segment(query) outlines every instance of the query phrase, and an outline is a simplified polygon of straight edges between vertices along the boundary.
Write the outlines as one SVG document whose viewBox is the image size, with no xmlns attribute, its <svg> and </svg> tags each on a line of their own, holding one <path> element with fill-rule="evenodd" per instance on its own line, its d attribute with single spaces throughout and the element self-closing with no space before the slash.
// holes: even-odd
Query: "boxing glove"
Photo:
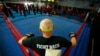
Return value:
<svg viewBox="0 0 100 56">
<path fill-rule="evenodd" d="M 28 38 L 36 36 L 34 34 L 30 33 L 23 36 L 27 36 Z"/>
<path fill-rule="evenodd" d="M 75 37 L 76 37 L 76 33 L 75 32 L 71 32 L 69 35 L 69 37 L 72 37 L 70 38 Z"/>
</svg>

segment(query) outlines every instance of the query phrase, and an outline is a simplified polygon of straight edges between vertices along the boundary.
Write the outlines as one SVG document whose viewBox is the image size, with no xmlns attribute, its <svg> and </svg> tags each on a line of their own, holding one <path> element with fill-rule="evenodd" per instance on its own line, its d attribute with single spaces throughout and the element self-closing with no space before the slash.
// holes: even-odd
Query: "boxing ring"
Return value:
<svg viewBox="0 0 100 56">
<path fill-rule="evenodd" d="M 62 56 L 86 56 L 87 53 L 86 53 L 88 45 L 89 38 L 90 28 L 88 25 L 87 23 L 86 25 L 86 21 L 85 19 L 83 23 L 74 21 L 75 20 L 71 20 L 63 17 L 57 16 L 52 16 L 42 15 L 29 17 L 21 19 L 15 20 L 9 20 L 9 18 L 7 18 L 3 13 L 3 17 L 4 18 L 0 19 L 0 48 L 1 56 L 33 56 L 29 54 L 28 55 L 27 49 L 26 51 L 27 47 L 21 46 L 16 42 L 23 36 L 21 35 L 24 35 L 31 32 L 32 33 L 33 33 L 37 36 L 41 36 L 41 33 L 39 31 L 39 23 L 42 19 L 46 18 L 50 18 L 54 23 L 54 28 L 53 35 L 60 36 L 62 36 L 70 40 L 70 37 L 68 36 L 70 32 L 76 32 L 77 34 L 77 42 L 78 42 L 76 47 L 72 48 L 73 47 L 68 48 L 66 52 L 64 51 L 67 49 L 63 48 L 62 50 L 63 50 L 62 54 L 65 54 Z"/>
</svg>

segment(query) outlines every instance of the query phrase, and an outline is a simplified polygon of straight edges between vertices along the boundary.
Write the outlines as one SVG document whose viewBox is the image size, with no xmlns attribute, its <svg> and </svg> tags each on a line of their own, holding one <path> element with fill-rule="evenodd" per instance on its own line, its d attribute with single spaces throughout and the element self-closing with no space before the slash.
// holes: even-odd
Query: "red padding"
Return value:
<svg viewBox="0 0 100 56">
<path fill-rule="evenodd" d="M 16 28 L 12 23 L 7 17 L 4 13 L 5 12 L 2 12 L 4 20 L 7 24 L 12 34 L 15 38 L 17 42 L 18 42 L 18 41 L 22 36 L 22 35 Z M 24 54 L 24 56 L 30 56 L 28 52 L 27 53 L 27 48 L 25 46 L 21 45 L 19 45 L 22 50 Z M 39 56 L 39 54 L 34 50 L 31 51 L 33 52 L 35 56 Z"/>
<path fill-rule="evenodd" d="M 89 15 L 89 14 L 88 12 L 84 20 L 76 34 L 76 38 L 77 40 L 79 36 L 82 31 L 82 29 L 83 29 L 85 24 L 86 24 L 87 19 Z M 71 49 L 72 51 L 72 46 L 71 46 L 67 49 L 66 49 L 63 55 L 64 56 L 69 56 Z"/>
</svg>

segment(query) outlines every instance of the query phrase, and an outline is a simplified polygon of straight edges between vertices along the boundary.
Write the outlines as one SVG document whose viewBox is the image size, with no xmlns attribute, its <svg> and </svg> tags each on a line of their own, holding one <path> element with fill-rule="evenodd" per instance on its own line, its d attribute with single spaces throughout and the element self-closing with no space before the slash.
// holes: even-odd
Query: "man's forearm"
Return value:
<svg viewBox="0 0 100 56">
<path fill-rule="evenodd" d="M 73 37 L 71 38 L 72 46 L 76 46 L 77 43 L 76 38 L 77 37 Z"/>
<path fill-rule="evenodd" d="M 22 41 L 27 39 L 29 37 L 25 36 L 24 36 L 20 39 L 19 39 L 18 43 L 21 44 L 22 44 Z"/>
</svg>

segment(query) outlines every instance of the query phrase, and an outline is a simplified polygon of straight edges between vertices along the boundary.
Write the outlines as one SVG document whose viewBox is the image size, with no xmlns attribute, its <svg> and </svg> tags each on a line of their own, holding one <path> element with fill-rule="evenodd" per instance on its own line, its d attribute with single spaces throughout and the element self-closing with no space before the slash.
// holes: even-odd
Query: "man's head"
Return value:
<svg viewBox="0 0 100 56">
<path fill-rule="evenodd" d="M 43 19 L 40 23 L 40 28 L 39 26 L 41 33 L 42 31 L 43 37 L 48 38 L 50 38 L 52 35 L 53 28 L 53 24 L 51 20 L 46 18 L 47 19 Z"/>
<path fill-rule="evenodd" d="M 43 19 L 40 23 L 40 30 L 43 32 L 51 32 L 53 29 L 53 24 L 51 20 L 46 18 L 47 19 Z"/>
</svg>

